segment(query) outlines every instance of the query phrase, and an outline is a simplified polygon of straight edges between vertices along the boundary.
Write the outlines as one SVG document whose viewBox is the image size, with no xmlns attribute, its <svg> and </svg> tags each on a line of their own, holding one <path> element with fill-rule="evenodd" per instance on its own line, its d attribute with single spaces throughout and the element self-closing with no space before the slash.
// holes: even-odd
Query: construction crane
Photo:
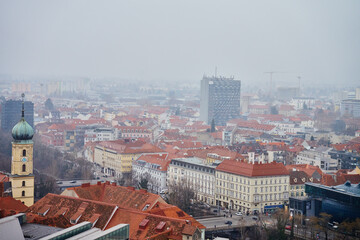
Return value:
<svg viewBox="0 0 360 240">
<path fill-rule="evenodd" d="M 266 74 L 270 74 L 269 90 L 269 97 L 271 97 L 272 93 L 272 86 L 273 84 L 272 77 L 274 73 L 286 73 L 284 72 L 271 71 L 269 72 L 263 72 Z"/>
</svg>

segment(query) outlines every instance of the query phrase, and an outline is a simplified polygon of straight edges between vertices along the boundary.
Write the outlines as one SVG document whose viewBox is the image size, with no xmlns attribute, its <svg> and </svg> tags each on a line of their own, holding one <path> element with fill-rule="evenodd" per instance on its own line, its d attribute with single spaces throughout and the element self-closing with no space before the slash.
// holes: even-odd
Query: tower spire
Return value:
<svg viewBox="0 0 360 240">
<path fill-rule="evenodd" d="M 21 94 L 22 100 L 22 119 L 24 119 L 24 102 L 25 94 L 23 93 Z"/>
</svg>

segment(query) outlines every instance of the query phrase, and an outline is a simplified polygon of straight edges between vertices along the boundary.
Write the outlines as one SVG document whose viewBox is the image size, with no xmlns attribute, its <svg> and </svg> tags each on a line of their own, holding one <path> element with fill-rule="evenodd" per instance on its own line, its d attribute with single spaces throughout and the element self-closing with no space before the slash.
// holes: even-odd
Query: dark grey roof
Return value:
<svg viewBox="0 0 360 240">
<path fill-rule="evenodd" d="M 351 184 L 349 181 L 344 184 L 338 185 L 334 187 L 337 189 L 341 189 L 347 191 L 345 192 L 350 192 L 356 195 L 360 196 L 360 183 L 358 184 Z"/>
<path fill-rule="evenodd" d="M 52 227 L 44 225 L 30 223 L 26 223 L 22 225 L 21 226 L 25 239 L 33 240 L 42 238 L 49 235 L 59 231 L 63 230 L 62 228 Z"/>
</svg>

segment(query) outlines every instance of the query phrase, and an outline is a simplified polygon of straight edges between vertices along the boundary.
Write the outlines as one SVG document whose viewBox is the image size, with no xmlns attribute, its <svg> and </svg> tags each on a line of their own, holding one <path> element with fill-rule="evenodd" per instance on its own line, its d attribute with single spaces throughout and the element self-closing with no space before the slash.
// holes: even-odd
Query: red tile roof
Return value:
<svg viewBox="0 0 360 240">
<path fill-rule="evenodd" d="M 148 163 L 156 164 L 160 166 L 160 168 L 159 170 L 163 171 L 167 171 L 169 164 L 171 160 L 169 159 L 168 158 L 168 154 L 166 153 L 164 154 L 150 154 L 142 155 L 135 161 L 144 161 Z"/>
<path fill-rule="evenodd" d="M 0 182 L 9 182 L 9 178 L 8 175 L 1 173 L 0 174 Z"/>
<path fill-rule="evenodd" d="M 176 218 L 186 220 L 192 223 L 192 225 L 197 227 L 200 229 L 204 229 L 205 227 L 194 219 L 194 218 L 189 215 L 176 206 L 167 204 L 165 203 L 158 203 L 148 212 L 152 214 L 164 216 L 172 218 Z"/>
<path fill-rule="evenodd" d="M 294 111 L 295 110 L 293 106 L 291 105 L 282 105 L 279 107 L 279 111 Z"/>
<path fill-rule="evenodd" d="M 23 204 L 20 200 L 17 200 L 11 197 L 0 197 L 0 218 L 7 216 L 16 214 L 22 212 L 24 212 L 29 208 Z"/>
<path fill-rule="evenodd" d="M 243 161 L 228 160 L 224 160 L 220 165 L 216 167 L 216 170 L 219 171 L 226 172 L 238 175 L 251 177 L 264 176 L 272 176 L 285 175 L 289 175 L 289 173 L 283 164 L 274 162 L 265 164 L 257 163 L 254 164 Z"/>
<path fill-rule="evenodd" d="M 190 149 L 203 148 L 203 144 L 200 142 L 194 141 L 180 140 L 176 142 L 171 143 L 173 144 L 171 145 L 175 148 L 176 147 L 180 149 Z"/>
<path fill-rule="evenodd" d="M 197 231 L 198 227 L 194 223 L 200 224 L 196 220 L 190 221 L 183 219 L 169 217 L 141 212 L 129 210 L 122 209 L 118 209 L 117 211 L 109 223 L 108 228 L 115 226 L 121 223 L 129 224 L 130 228 L 129 235 L 131 239 L 171 239 L 182 240 L 182 234 L 191 235 Z"/>
<path fill-rule="evenodd" d="M 76 126 L 72 124 L 52 124 L 48 129 L 50 130 L 54 130 L 62 132 L 64 131 L 75 130 Z"/>
<path fill-rule="evenodd" d="M 315 166 L 307 164 L 296 164 L 292 165 L 287 165 L 285 166 L 288 171 L 293 171 L 293 169 L 297 169 L 296 170 L 305 172 L 309 177 L 313 177 L 314 173 L 316 172 L 320 175 L 324 174 L 323 173 L 321 169 L 317 166 Z"/>
<path fill-rule="evenodd" d="M 91 185 L 69 188 L 61 194 L 66 194 L 67 190 L 68 192 L 74 191 L 79 198 L 89 199 L 90 200 L 101 201 L 106 203 L 117 204 L 124 208 L 133 209 L 141 211 L 144 209 L 145 205 L 149 204 L 148 210 L 150 210 L 156 203 L 165 201 L 158 195 L 150 193 L 145 190 L 136 190 L 131 187 L 115 186 L 108 183 L 99 183 L 101 184 Z"/>
<path fill-rule="evenodd" d="M 118 207 L 114 204 L 108 204 L 110 203 L 96 201 L 85 199 L 59 195 L 49 193 L 46 196 L 39 200 L 26 211 L 33 214 L 29 220 L 30 222 L 44 220 L 48 218 L 52 218 L 58 216 L 58 210 L 64 207 L 69 209 L 63 216 L 67 219 L 71 220 L 75 220 L 79 218 L 78 223 L 85 221 L 89 221 L 95 214 L 100 214 L 99 218 L 95 225 L 95 227 L 102 229 L 106 227 L 108 222 Z M 44 217 L 37 215 L 42 210 L 44 205 L 51 205 L 50 209 Z"/>
<path fill-rule="evenodd" d="M 224 134 L 220 131 L 216 132 L 209 133 L 211 134 L 211 136 L 215 139 L 222 139 L 223 135 Z"/>
<path fill-rule="evenodd" d="M 154 145 L 147 143 L 144 141 L 140 140 L 133 142 L 126 142 L 123 140 L 117 140 L 113 141 L 106 141 L 100 142 L 97 146 L 106 148 L 111 149 L 121 154 L 127 154 L 148 153 L 160 153 L 164 152 L 163 150 L 159 148 Z"/>
</svg>

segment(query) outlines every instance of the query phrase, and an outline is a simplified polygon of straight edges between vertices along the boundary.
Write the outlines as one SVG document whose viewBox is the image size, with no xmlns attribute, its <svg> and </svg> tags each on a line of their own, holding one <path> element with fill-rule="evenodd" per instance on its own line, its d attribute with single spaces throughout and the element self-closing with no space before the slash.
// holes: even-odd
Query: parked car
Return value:
<svg viewBox="0 0 360 240">
<path fill-rule="evenodd" d="M 224 211 L 225 213 L 229 213 L 230 212 L 229 209 L 225 209 Z"/>
<path fill-rule="evenodd" d="M 257 216 L 253 216 L 252 219 L 256 221 L 259 219 Z"/>
<path fill-rule="evenodd" d="M 166 189 L 164 189 L 160 191 L 160 194 L 164 194 L 168 193 L 168 190 Z"/>
<path fill-rule="evenodd" d="M 240 216 L 242 216 L 242 212 L 236 212 L 235 215 Z"/>
<path fill-rule="evenodd" d="M 285 228 L 287 230 L 291 230 L 292 229 L 291 225 L 286 225 Z"/>
<path fill-rule="evenodd" d="M 216 209 L 214 209 L 213 212 L 216 213 L 219 211 Z"/>
<path fill-rule="evenodd" d="M 227 224 L 232 225 L 232 221 L 226 221 L 225 224 Z"/>
</svg>

